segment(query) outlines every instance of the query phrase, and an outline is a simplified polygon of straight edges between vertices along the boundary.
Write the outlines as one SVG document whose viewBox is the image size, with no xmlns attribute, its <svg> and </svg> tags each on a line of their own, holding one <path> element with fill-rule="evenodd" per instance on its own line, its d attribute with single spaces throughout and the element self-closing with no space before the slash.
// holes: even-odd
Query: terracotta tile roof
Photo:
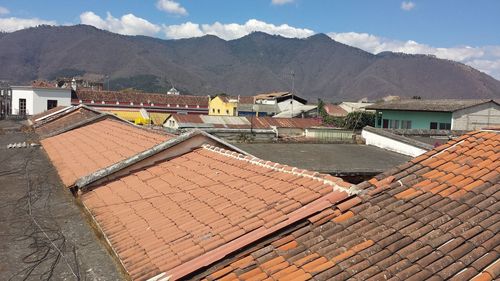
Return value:
<svg viewBox="0 0 500 281">
<path fill-rule="evenodd" d="M 480 131 L 471 133 L 448 143 L 358 186 L 365 191 L 339 204 L 335 204 L 311 216 L 301 224 L 273 234 L 267 241 L 244 248 L 236 257 L 227 259 L 191 277 L 197 279 L 212 280 L 216 279 L 233 280 L 244 279 L 263 280 L 267 278 L 285 280 L 347 280 L 471 280 L 498 280 L 500 272 L 500 160 L 500 133 L 492 131 Z"/>
<path fill-rule="evenodd" d="M 73 185 L 77 179 L 90 173 L 108 166 L 145 150 L 170 138 L 168 135 L 158 133 L 116 120 L 108 119 L 104 119 L 88 125 L 42 140 L 41 142 L 51 161 L 57 170 L 64 184 L 69 187 Z"/>
<path fill-rule="evenodd" d="M 239 104 L 254 104 L 255 102 L 255 97 L 253 96 L 239 96 Z"/>
<path fill-rule="evenodd" d="M 50 83 L 46 81 L 40 80 L 36 80 L 32 82 L 31 86 L 34 88 L 57 88 L 55 84 Z"/>
<path fill-rule="evenodd" d="M 54 117 L 48 118 L 51 120 L 45 120 L 42 122 L 35 123 L 35 132 L 43 138 L 51 133 L 56 132 L 81 121 L 90 120 L 101 114 L 94 110 L 89 109 L 85 107 L 78 107 L 80 108 L 71 109 L 67 112 L 55 115 Z"/>
<path fill-rule="evenodd" d="M 126 175 L 97 186 L 82 194 L 82 201 L 92 215 L 121 261 L 124 267 L 134 280 L 143 280 L 166 272 L 173 280 L 181 278 L 266 236 L 278 229 L 282 228 L 349 196 L 350 185 L 337 178 L 286 166 L 210 146 L 205 145 L 188 153 L 133 171 Z"/>
<path fill-rule="evenodd" d="M 76 98 L 85 102 L 93 101 L 97 104 L 101 103 L 102 101 L 110 103 L 114 103 L 118 102 L 128 104 L 132 101 L 135 105 L 152 103 L 156 106 L 162 105 L 163 106 L 170 105 L 170 107 L 175 107 L 179 104 L 179 107 L 194 107 L 198 106 L 202 108 L 208 108 L 209 96 L 176 95 L 172 95 L 152 93 L 131 92 L 103 91 L 81 90 L 76 92 Z"/>
<path fill-rule="evenodd" d="M 338 105 L 332 104 L 325 104 L 324 108 L 327 114 L 331 116 L 338 117 L 342 117 L 347 116 L 348 112 L 344 109 Z"/>
</svg>

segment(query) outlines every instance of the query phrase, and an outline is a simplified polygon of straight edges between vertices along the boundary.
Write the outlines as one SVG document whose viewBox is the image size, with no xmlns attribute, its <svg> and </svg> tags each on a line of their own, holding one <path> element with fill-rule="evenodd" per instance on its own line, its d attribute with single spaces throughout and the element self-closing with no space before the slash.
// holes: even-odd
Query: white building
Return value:
<svg viewBox="0 0 500 281">
<path fill-rule="evenodd" d="M 277 105 L 280 112 L 287 111 L 291 112 L 292 108 L 296 108 L 307 104 L 307 100 L 297 96 L 298 95 L 293 95 L 289 92 L 275 92 L 269 93 L 259 94 L 255 96 L 255 104 L 273 105 Z M 292 110 L 295 112 L 295 109 Z"/>
<path fill-rule="evenodd" d="M 71 88 L 55 88 L 32 86 L 11 86 L 12 92 L 12 115 L 32 115 L 40 113 L 58 106 L 71 106 Z"/>
</svg>

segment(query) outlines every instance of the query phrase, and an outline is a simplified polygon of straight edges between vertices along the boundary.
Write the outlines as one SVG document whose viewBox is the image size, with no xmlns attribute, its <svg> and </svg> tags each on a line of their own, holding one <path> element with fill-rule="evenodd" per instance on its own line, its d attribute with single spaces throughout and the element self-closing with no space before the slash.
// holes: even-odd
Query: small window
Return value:
<svg viewBox="0 0 500 281">
<path fill-rule="evenodd" d="M 411 120 L 402 120 L 401 123 L 401 129 L 411 129 L 411 122 L 412 124 Z"/>
<path fill-rule="evenodd" d="M 229 110 L 226 110 L 226 114 L 229 115 Z"/>
<path fill-rule="evenodd" d="M 450 130 L 451 128 L 451 123 L 439 123 L 439 129 L 442 130 Z"/>
<path fill-rule="evenodd" d="M 212 112 L 215 113 L 215 109 L 212 109 Z"/>
<path fill-rule="evenodd" d="M 438 127 L 438 123 L 436 122 L 430 122 L 430 129 L 437 129 Z"/>
<path fill-rule="evenodd" d="M 47 100 L 47 110 L 49 110 L 53 108 L 57 107 L 57 105 L 58 101 L 56 100 Z"/>
<path fill-rule="evenodd" d="M 220 109 L 217 109 L 217 113 L 220 114 Z"/>
</svg>

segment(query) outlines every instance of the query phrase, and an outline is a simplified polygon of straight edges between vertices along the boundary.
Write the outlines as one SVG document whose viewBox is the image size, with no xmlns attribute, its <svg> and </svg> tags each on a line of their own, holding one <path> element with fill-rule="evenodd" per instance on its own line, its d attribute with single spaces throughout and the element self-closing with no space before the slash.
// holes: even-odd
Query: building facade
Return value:
<svg viewBox="0 0 500 281">
<path fill-rule="evenodd" d="M 210 100 L 209 106 L 209 110 L 208 114 L 210 115 L 219 116 L 238 116 L 238 109 L 237 111 L 238 103 L 238 99 L 234 97 L 222 96 L 217 96 Z"/>
<path fill-rule="evenodd" d="M 377 128 L 400 129 L 420 129 L 443 130 L 473 130 L 496 126 L 500 126 L 500 104 L 495 100 L 453 100 L 405 100 L 375 104 L 366 108 L 376 111 L 376 121 L 375 125 Z"/>
<path fill-rule="evenodd" d="M 58 106 L 71 106 L 71 89 L 67 88 L 54 88 L 31 86 L 12 86 L 11 114 L 14 115 L 22 115 L 21 116 L 38 114 Z"/>
</svg>

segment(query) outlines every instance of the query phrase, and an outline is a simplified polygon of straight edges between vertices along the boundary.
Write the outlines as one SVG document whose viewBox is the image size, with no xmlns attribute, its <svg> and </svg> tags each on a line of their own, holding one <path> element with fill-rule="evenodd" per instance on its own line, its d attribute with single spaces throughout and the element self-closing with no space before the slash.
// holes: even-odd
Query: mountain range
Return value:
<svg viewBox="0 0 500 281">
<path fill-rule="evenodd" d="M 288 38 L 256 32 L 238 39 L 227 41 L 211 35 L 189 39 L 167 40 L 142 36 L 129 36 L 116 34 L 85 25 L 70 26 L 41 26 L 8 33 L 0 33 L 0 80 L 7 80 L 14 84 L 26 83 L 36 79 L 54 79 L 58 77 L 90 74 L 109 77 L 110 88 L 134 88 L 147 91 L 162 91 L 173 85 L 184 93 L 203 95 L 223 92 L 232 95 L 252 95 L 262 92 L 294 90 L 297 94 L 311 100 L 321 98 L 328 101 L 355 100 L 366 97 L 371 100 L 390 95 L 429 98 L 500 98 L 500 81 L 467 65 L 426 55 L 412 55 L 388 52 L 373 54 L 335 41 L 321 33 L 304 39 Z"/>
</svg>

